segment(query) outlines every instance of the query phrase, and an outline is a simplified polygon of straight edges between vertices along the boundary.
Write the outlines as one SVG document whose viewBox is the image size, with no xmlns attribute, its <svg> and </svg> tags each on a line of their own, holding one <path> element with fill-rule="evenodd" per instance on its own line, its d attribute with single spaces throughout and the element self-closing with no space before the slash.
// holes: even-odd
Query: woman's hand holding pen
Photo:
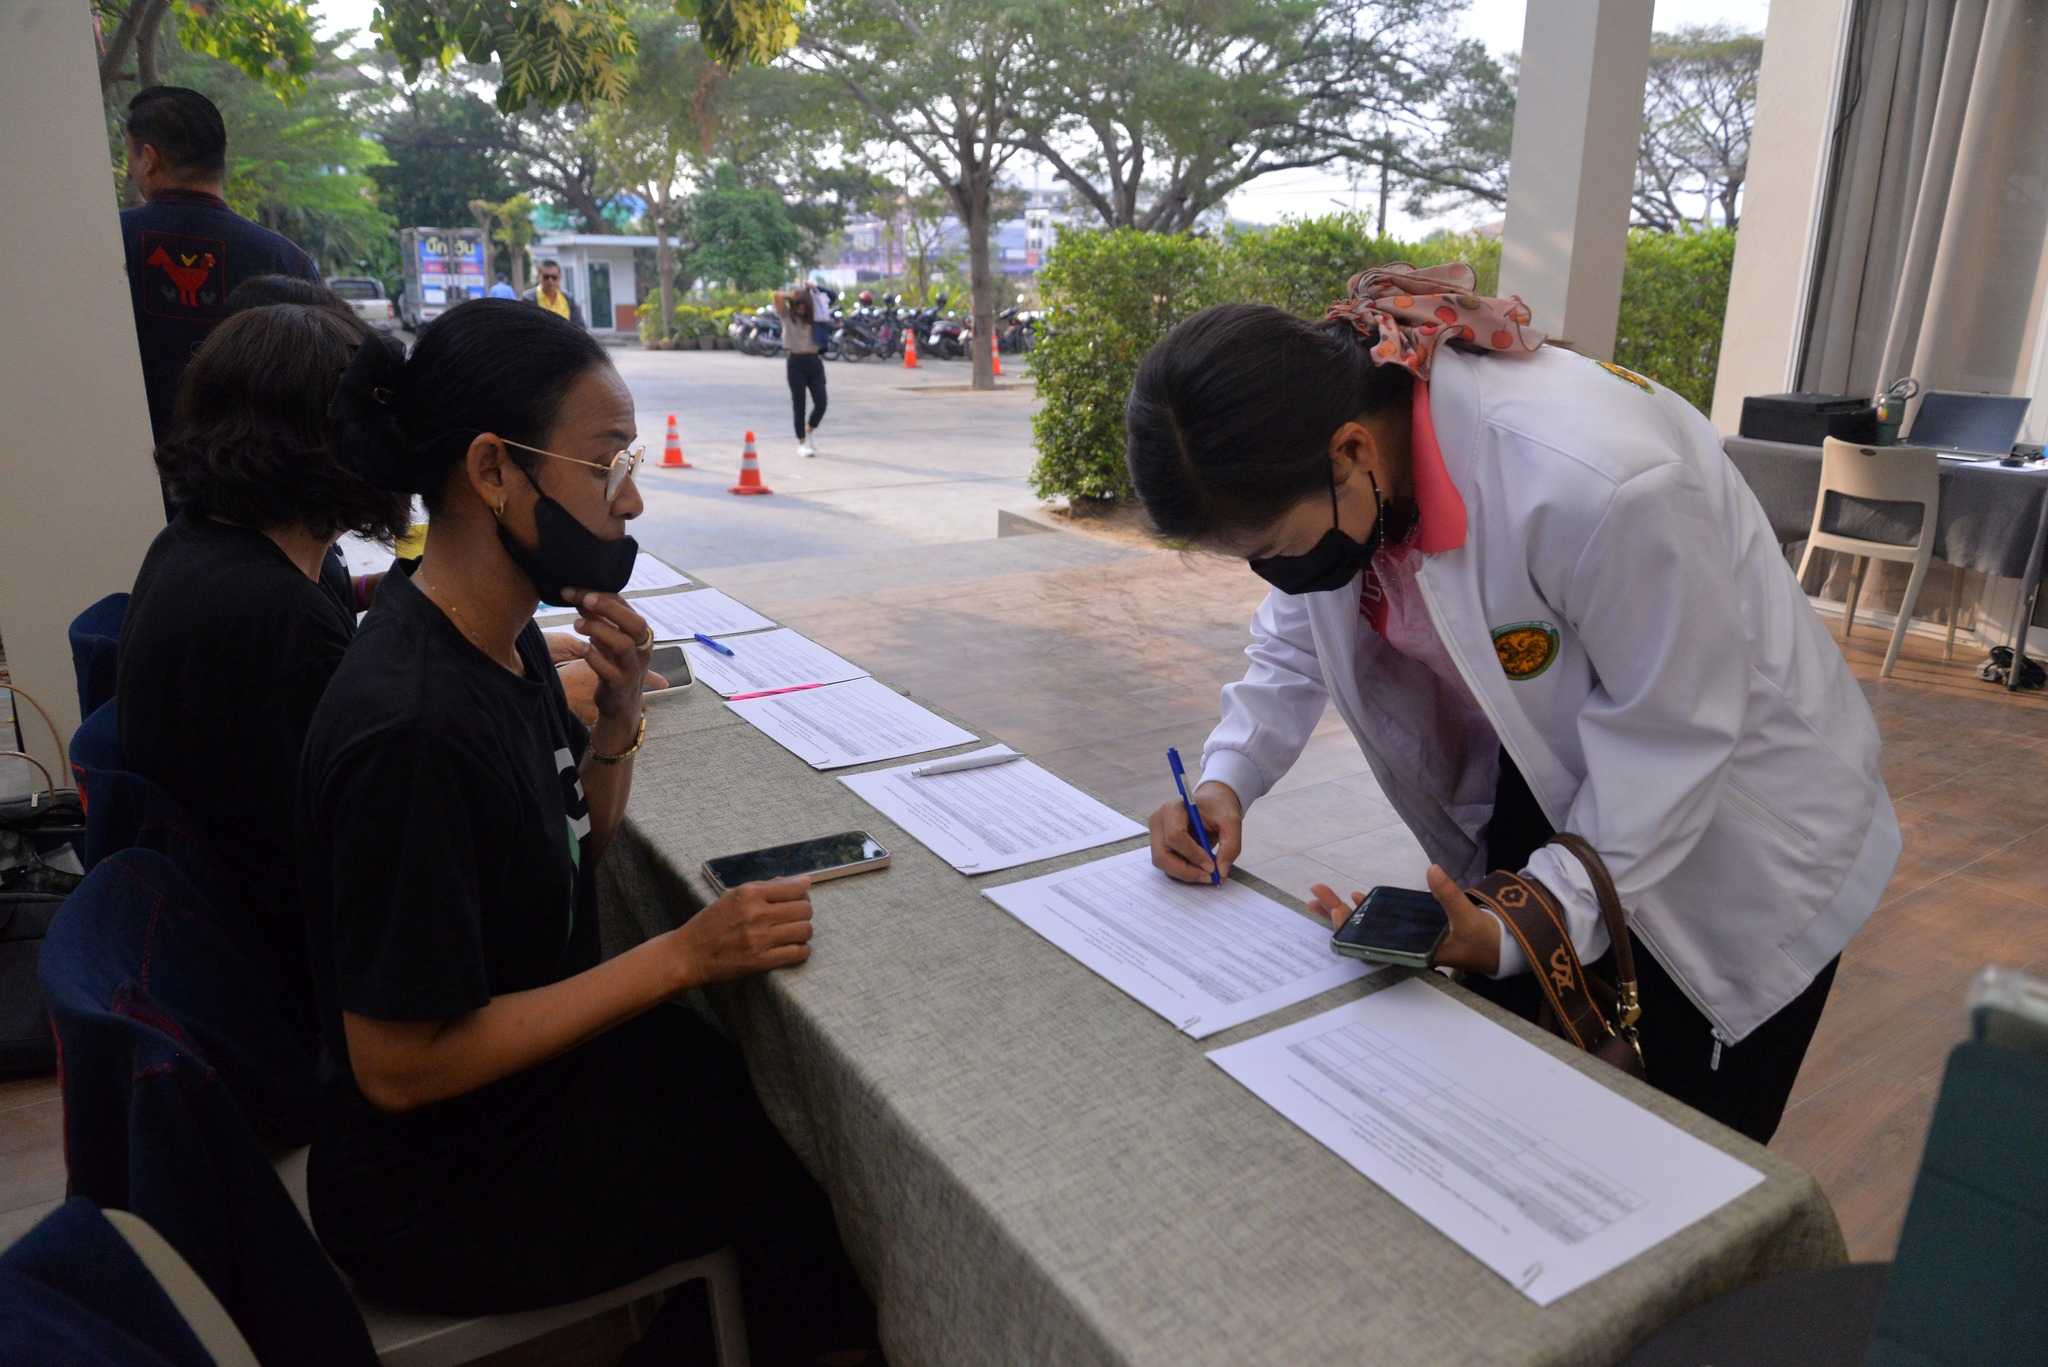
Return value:
<svg viewBox="0 0 2048 1367">
<path fill-rule="evenodd" d="M 1213 864 L 1189 825 L 1185 805 L 1176 799 L 1163 804 L 1148 820 L 1153 864 L 1173 879 L 1191 883 L 1210 883 L 1212 872 L 1227 878 L 1242 847 L 1243 806 L 1236 793 L 1225 784 L 1206 780 L 1195 791 L 1192 798 L 1214 846 L 1216 858 Z"/>
</svg>

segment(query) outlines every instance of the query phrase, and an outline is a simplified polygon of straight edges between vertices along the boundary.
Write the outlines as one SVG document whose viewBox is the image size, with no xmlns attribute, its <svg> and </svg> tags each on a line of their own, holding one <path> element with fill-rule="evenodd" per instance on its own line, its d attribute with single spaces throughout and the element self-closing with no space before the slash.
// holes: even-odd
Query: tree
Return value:
<svg viewBox="0 0 2048 1367">
<path fill-rule="evenodd" d="M 1458 44 L 1447 57 L 1445 80 L 1436 93 L 1433 132 L 1422 141 L 1393 149 L 1397 177 L 1408 187 L 1407 210 L 1423 216 L 1446 207 L 1477 203 L 1505 207 L 1519 65 L 1514 56 L 1498 62 L 1481 41 L 1467 40 Z"/>
<path fill-rule="evenodd" d="M 1327 165 L 1347 159 L 1381 162 L 1393 129 L 1416 130 L 1450 51 L 1448 6 L 1428 0 L 1105 0 L 1061 8 L 1057 27 L 1041 36 L 1047 69 L 1041 117 L 1023 122 L 1016 140 L 1048 163 L 1106 226 L 1182 233 L 1241 185 L 1267 172 Z"/>
<path fill-rule="evenodd" d="M 905 271 L 905 279 L 915 304 L 921 307 L 929 303 L 934 278 L 958 266 L 957 252 L 951 251 L 945 226 L 951 199 L 942 189 L 928 185 L 914 192 L 906 191 L 901 198 Z"/>
<path fill-rule="evenodd" d="M 167 53 L 162 77 L 204 93 L 219 106 L 230 131 L 225 196 L 232 208 L 293 239 L 325 267 L 353 271 L 379 238 L 388 237 L 395 225 L 378 205 L 372 173 L 387 160 L 382 147 L 364 136 L 346 101 L 365 84 L 350 62 L 337 58 L 334 42 L 322 42 L 302 93 L 290 104 L 228 62 L 181 49 Z"/>
<path fill-rule="evenodd" d="M 171 18 L 178 42 L 190 53 L 221 59 L 285 97 L 299 92 L 319 59 L 306 0 L 93 0 L 93 12 L 100 43 L 98 72 L 104 100 L 112 107 L 126 98 L 120 87 L 132 81 L 138 89 L 161 83 L 162 37 L 165 20 Z"/>
<path fill-rule="evenodd" d="M 844 96 L 843 105 L 854 117 L 854 138 L 886 141 L 902 148 L 942 187 L 967 230 L 974 330 L 973 385 L 993 389 L 989 343 L 994 335 L 994 276 L 990 242 L 995 189 L 1004 167 L 1029 142 L 1048 64 L 1038 36 L 1056 30 L 1063 6 L 1056 0 L 815 0 L 793 55 L 794 64 L 823 77 Z"/>
<path fill-rule="evenodd" d="M 488 102 L 455 80 L 430 75 L 409 88 L 396 80 L 396 62 L 386 54 L 379 54 L 385 73 L 375 104 L 365 110 L 368 124 L 390 160 L 374 170 L 381 205 L 403 226 L 454 226 L 464 222 L 471 200 L 501 201 L 515 193 L 514 152 L 519 143 L 513 125 Z"/>
<path fill-rule="evenodd" d="M 533 207 L 530 196 L 519 194 L 498 202 L 481 199 L 472 200 L 467 207 L 485 233 L 487 240 L 507 253 L 512 287 L 523 294 L 526 287 L 525 266 L 527 250 L 537 235 L 532 217 Z"/>
<path fill-rule="evenodd" d="M 1739 205 L 1752 133 L 1763 42 L 1761 36 L 1720 25 L 1686 27 L 1653 38 L 1633 204 L 1636 224 L 1668 233 L 1693 224 L 1711 228 L 1718 207 L 1724 227 L 1738 227 Z M 1687 210 L 1692 202 L 1704 205 L 1696 216 Z"/>
<path fill-rule="evenodd" d="M 695 278 L 724 282 L 744 291 L 775 287 L 788 281 L 791 263 L 801 244 L 801 237 L 776 190 L 744 187 L 735 168 L 721 164 L 689 200 L 688 218 L 692 245 L 684 267 Z"/>
</svg>

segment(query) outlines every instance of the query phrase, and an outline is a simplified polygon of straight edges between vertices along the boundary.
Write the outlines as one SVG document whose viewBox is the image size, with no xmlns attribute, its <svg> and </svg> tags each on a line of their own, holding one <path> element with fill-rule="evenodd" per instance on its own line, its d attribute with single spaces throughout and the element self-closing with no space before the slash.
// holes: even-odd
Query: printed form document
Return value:
<svg viewBox="0 0 2048 1367">
<path fill-rule="evenodd" d="M 696 633 L 717 636 L 753 631 L 776 626 L 773 621 L 715 588 L 682 592 L 661 592 L 633 598 L 630 605 L 651 627 L 656 641 L 669 642 L 689 639 Z M 577 609 L 545 606 L 535 615 L 544 627 L 558 625 L 579 615 Z"/>
<path fill-rule="evenodd" d="M 840 781 L 962 873 L 976 874 L 1001 870 L 1143 834 L 1146 829 L 1068 784 L 1027 759 L 994 766 L 922 777 L 913 775 L 916 765 L 843 777 Z M 1010 748 L 999 744 L 969 755 L 1010 754 Z"/>
<path fill-rule="evenodd" d="M 779 627 L 725 643 L 734 654 L 725 656 L 697 642 L 688 640 L 682 645 L 696 679 L 723 696 L 739 693 L 812 684 L 832 684 L 866 677 L 868 673 L 793 630 Z"/>
<path fill-rule="evenodd" d="M 691 582 L 688 577 L 657 557 L 643 550 L 637 557 L 628 581 L 621 591 L 625 597 L 657 592 L 688 586 Z"/>
<path fill-rule="evenodd" d="M 1201 1039 L 1367 974 L 1367 965 L 1331 953 L 1329 929 L 1243 885 L 1226 880 L 1221 887 L 1181 884 L 1152 867 L 1149 849 L 1139 849 L 1071 869 L 987 890 L 983 894 L 1192 1038 Z"/>
<path fill-rule="evenodd" d="M 1763 1180 L 1757 1171 L 1675 1127 L 1418 980 L 1411 980 L 1254 1039 L 1211 1052 L 1209 1058 L 1288 1119 L 1540 1305 L 1547 1305 L 1700 1219 Z"/>
<path fill-rule="evenodd" d="M 817 769 L 822 770 L 917 754 L 973 741 L 976 737 L 870 677 L 829 686 L 725 703 L 729 709 Z M 748 637 L 733 642 L 737 650 Z"/>
</svg>

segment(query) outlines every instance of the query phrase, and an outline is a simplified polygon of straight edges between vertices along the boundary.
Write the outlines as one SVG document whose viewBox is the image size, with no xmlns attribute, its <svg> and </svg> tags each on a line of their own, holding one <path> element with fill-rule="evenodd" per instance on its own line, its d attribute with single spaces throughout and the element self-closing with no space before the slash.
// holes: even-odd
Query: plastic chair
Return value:
<svg viewBox="0 0 2048 1367">
<path fill-rule="evenodd" d="M 126 591 L 102 597 L 72 620 L 68 632 L 76 679 L 80 717 L 88 716 L 115 695 L 119 639 L 130 597 Z"/>
<path fill-rule="evenodd" d="M 0 1360 L 137 1367 L 257 1367 L 257 1359 L 216 1298 L 171 1246 L 142 1219 L 124 1211 L 101 1211 L 85 1198 L 74 1198 L 53 1210 L 0 1254 Z"/>
<path fill-rule="evenodd" d="M 182 807 L 151 779 L 127 769 L 118 749 L 117 701 L 110 698 L 86 717 L 73 732 L 67 755 L 85 810 L 85 831 L 77 852 L 87 872 L 108 855 L 133 846 L 154 849 L 171 856 L 196 885 L 211 888 L 225 874 L 216 866 L 208 840 Z"/>
<path fill-rule="evenodd" d="M 1845 601 L 1843 639 L 1850 637 L 1865 573 L 1872 559 L 1909 563 L 1913 567 L 1879 677 L 1891 676 L 1931 561 L 1939 511 L 1939 461 L 1930 448 L 1857 446 L 1830 436 L 1823 441 L 1822 478 L 1797 576 L 1803 581 L 1817 549 L 1848 553 L 1855 561 Z M 1847 536 L 1824 529 L 1831 494 L 1844 498 L 1919 505 L 1921 513 L 1917 539 L 1911 543 L 1892 543 Z M 1962 580 L 1958 573 L 1951 596 L 1945 658 L 1952 659 Z"/>
<path fill-rule="evenodd" d="M 383 1367 L 451 1367 L 511 1348 L 695 1280 L 706 1280 L 719 1367 L 748 1367 L 749 1358 L 736 1257 L 728 1247 L 697 1259 L 671 1264 L 630 1283 L 575 1302 L 521 1312 L 475 1317 L 442 1316 L 384 1305 L 357 1294 L 357 1301 Z M 278 1161 L 277 1172 L 308 1224 L 306 1168 L 309 1151 L 301 1148 Z"/>
</svg>

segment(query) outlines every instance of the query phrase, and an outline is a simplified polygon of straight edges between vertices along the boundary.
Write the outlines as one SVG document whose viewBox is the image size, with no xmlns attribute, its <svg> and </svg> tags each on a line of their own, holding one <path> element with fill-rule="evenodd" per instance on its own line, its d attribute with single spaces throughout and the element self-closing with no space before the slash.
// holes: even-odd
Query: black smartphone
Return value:
<svg viewBox="0 0 2048 1367">
<path fill-rule="evenodd" d="M 748 883 L 808 875 L 815 881 L 826 881 L 888 866 L 891 854 L 865 831 L 849 832 L 707 860 L 703 867 L 707 877 L 723 892 Z"/>
<path fill-rule="evenodd" d="M 649 669 L 653 672 L 662 675 L 668 682 L 668 690 L 648 690 L 657 693 L 690 686 L 694 681 L 685 652 L 679 644 L 670 644 L 658 647 L 651 654 Z"/>
<path fill-rule="evenodd" d="M 1437 899 L 1430 892 L 1381 886 L 1371 890 L 1333 936 L 1332 947 L 1336 953 L 1373 962 L 1425 969 L 1449 928 L 1447 916 Z"/>
</svg>

